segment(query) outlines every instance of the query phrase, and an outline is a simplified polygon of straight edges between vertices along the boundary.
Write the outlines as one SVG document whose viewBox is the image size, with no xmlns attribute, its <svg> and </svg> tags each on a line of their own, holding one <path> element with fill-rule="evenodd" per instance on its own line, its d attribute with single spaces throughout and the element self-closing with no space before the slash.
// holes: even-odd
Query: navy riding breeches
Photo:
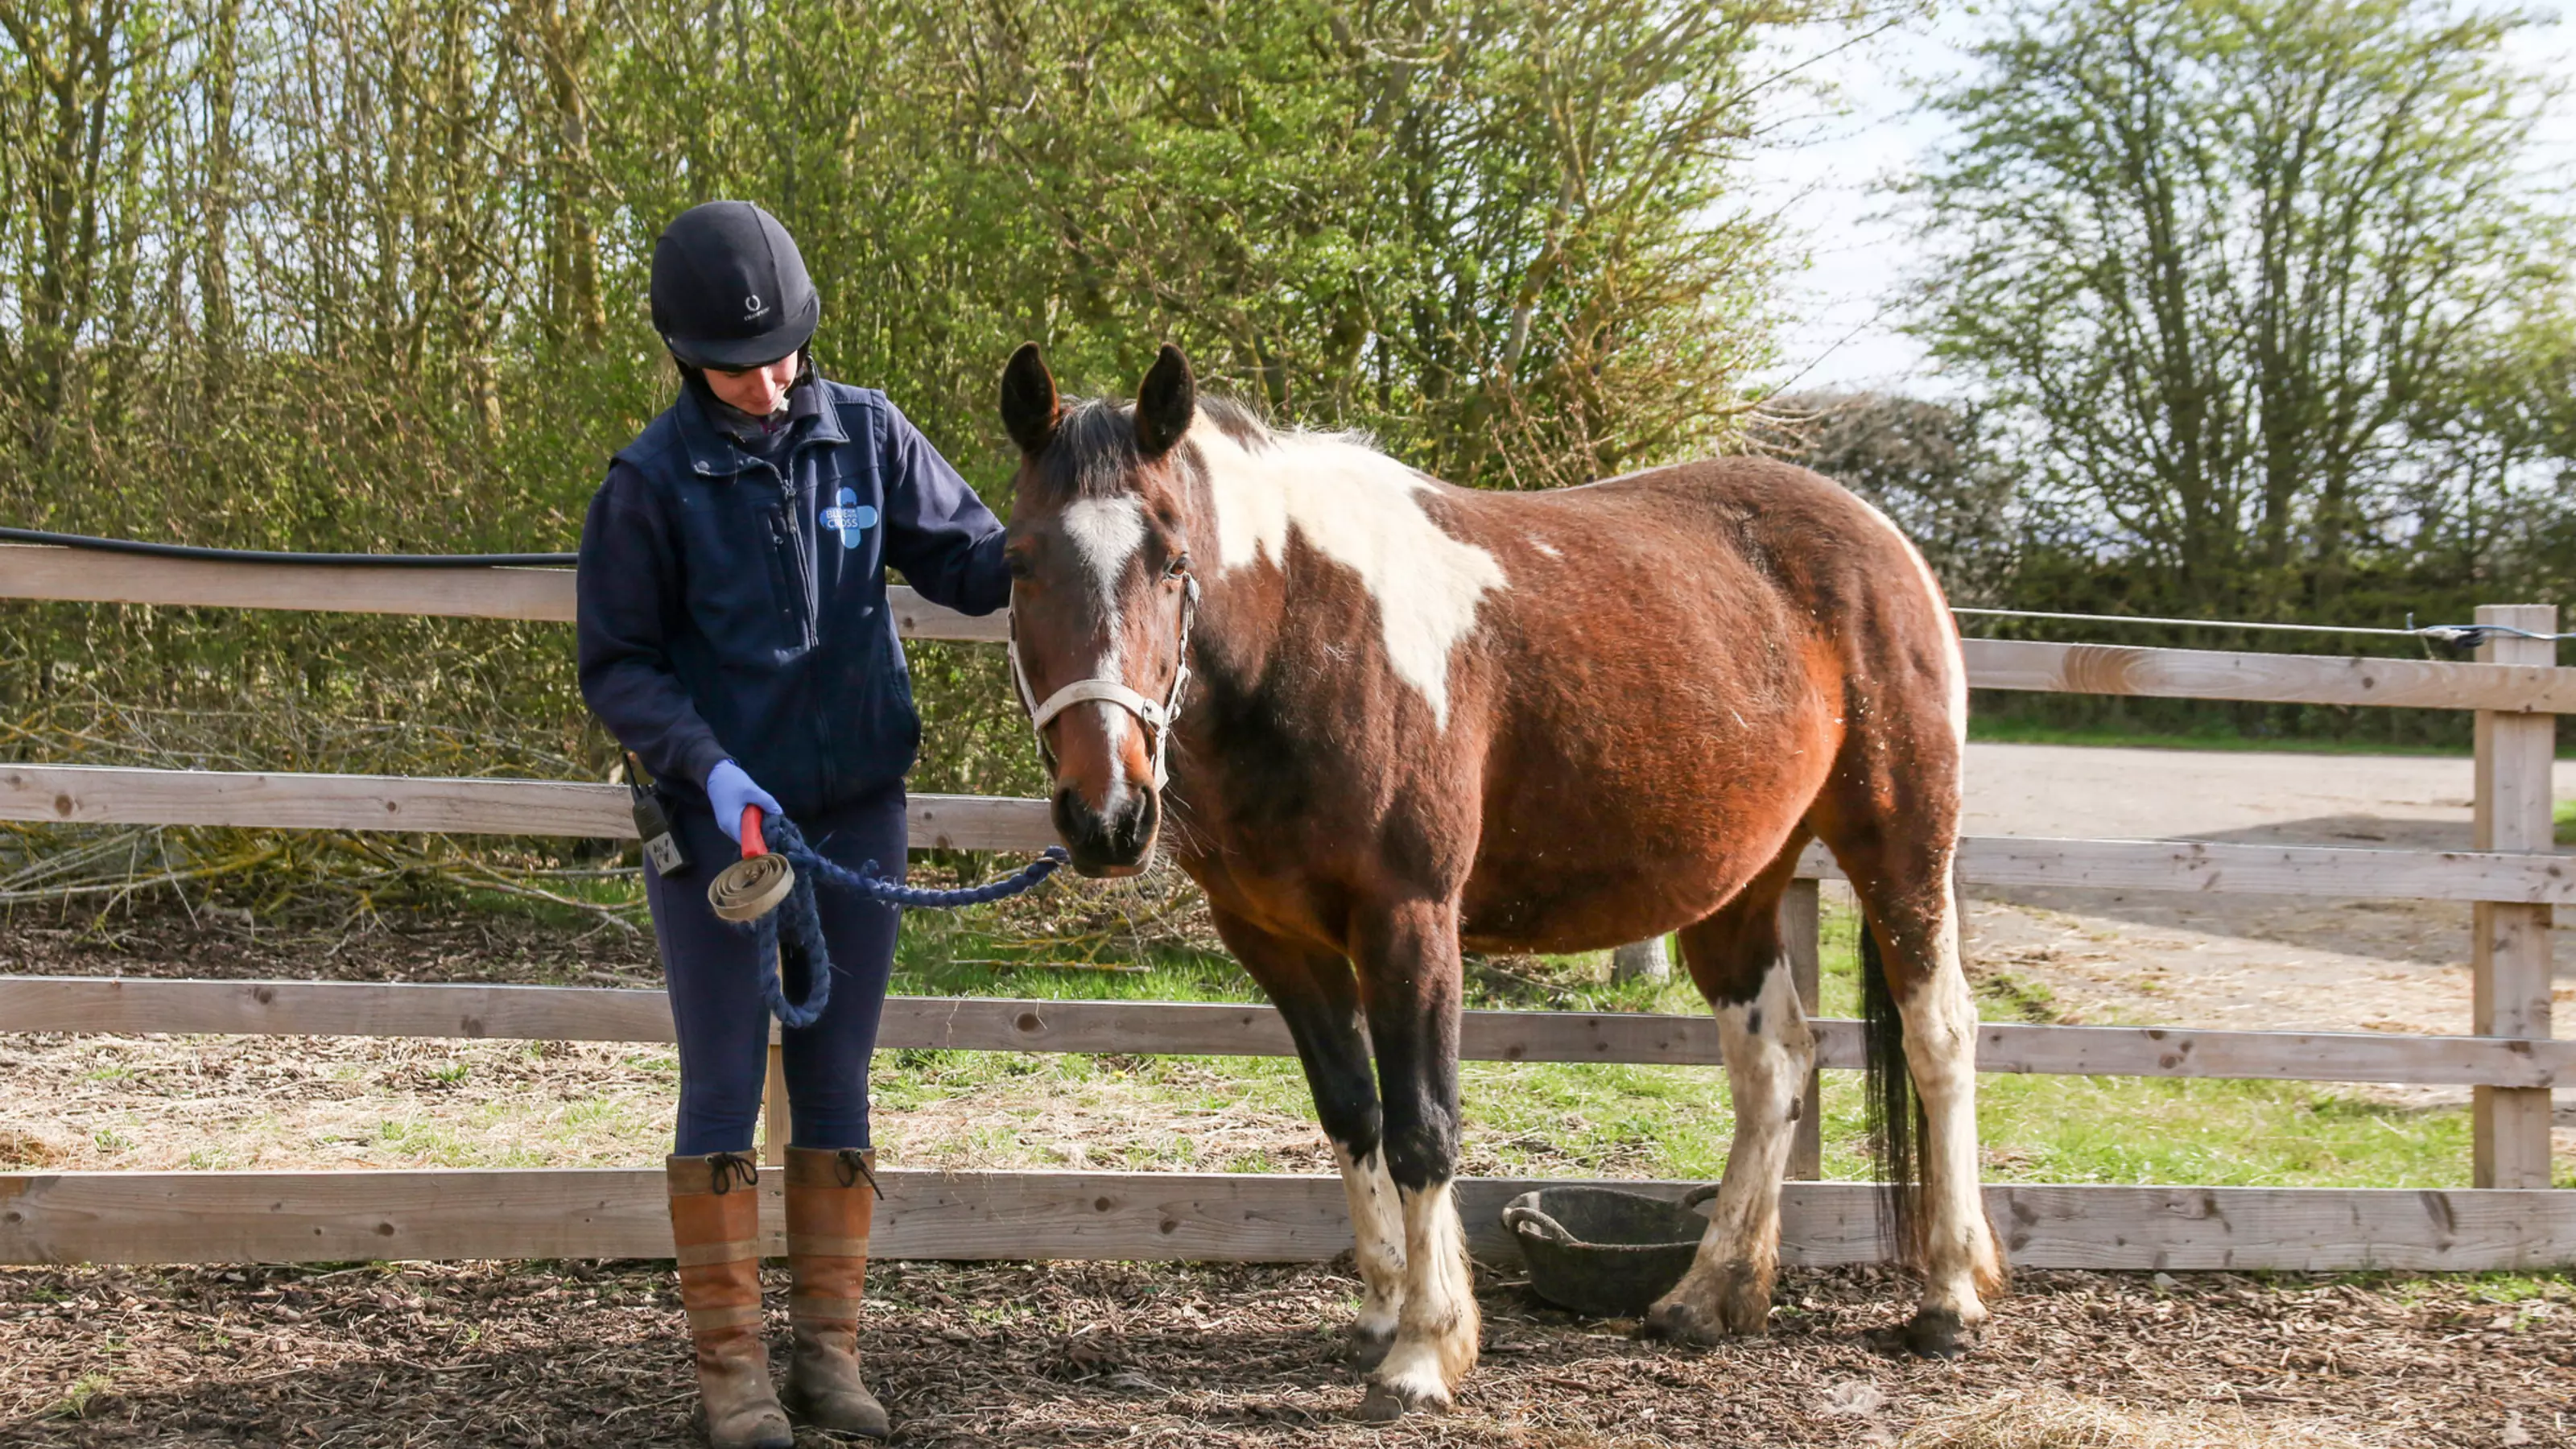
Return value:
<svg viewBox="0 0 2576 1449">
<path fill-rule="evenodd" d="M 702 806 L 675 803 L 670 812 L 694 863 L 690 872 L 665 880 L 648 867 L 644 875 L 678 1038 L 681 1082 L 675 1152 L 690 1156 L 751 1150 L 765 1082 L 769 1023 L 753 932 L 717 919 L 705 898 L 706 883 L 741 854 Z M 892 905 L 826 886 L 815 892 L 834 975 L 826 1009 L 814 1025 L 781 1033 L 793 1145 L 818 1149 L 868 1148 L 868 1069 L 891 972 L 900 914 Z M 899 787 L 795 822 L 817 853 L 854 871 L 874 860 L 881 872 L 901 880 L 906 862 L 906 795 Z M 791 970 L 784 981 L 790 999 L 805 999 L 808 985 Z"/>
</svg>

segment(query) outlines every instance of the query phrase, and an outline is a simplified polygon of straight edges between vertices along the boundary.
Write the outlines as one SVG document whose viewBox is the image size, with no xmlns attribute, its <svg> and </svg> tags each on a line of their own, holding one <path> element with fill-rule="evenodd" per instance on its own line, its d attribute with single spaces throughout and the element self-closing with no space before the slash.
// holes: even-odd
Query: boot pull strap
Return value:
<svg viewBox="0 0 2576 1449">
<path fill-rule="evenodd" d="M 758 1175 L 756 1161 L 749 1152 L 713 1154 L 709 1159 L 711 1175 L 711 1191 L 720 1197 L 736 1187 L 756 1187 Z"/>
<path fill-rule="evenodd" d="M 884 1194 L 868 1165 L 864 1150 L 856 1149 L 840 1149 L 836 1155 L 836 1166 L 843 1188 L 855 1187 L 859 1180 L 865 1179 L 879 1201 L 884 1199 Z"/>
</svg>

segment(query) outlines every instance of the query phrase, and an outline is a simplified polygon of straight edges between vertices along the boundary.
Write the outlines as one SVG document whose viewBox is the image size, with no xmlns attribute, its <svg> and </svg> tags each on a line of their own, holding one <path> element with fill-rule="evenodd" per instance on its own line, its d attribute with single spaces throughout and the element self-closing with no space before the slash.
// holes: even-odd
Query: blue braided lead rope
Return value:
<svg viewBox="0 0 2576 1449">
<path fill-rule="evenodd" d="M 987 903 L 1021 894 L 1042 883 L 1070 859 L 1062 846 L 1053 846 L 1017 873 L 979 886 L 945 890 L 912 887 L 881 875 L 873 860 L 856 872 L 818 855 L 789 819 L 773 815 L 763 830 L 769 846 L 796 867 L 788 899 L 750 926 L 756 933 L 762 969 L 761 991 L 769 1010 L 788 1029 L 812 1026 L 828 1006 L 832 971 L 815 895 L 815 881 L 826 881 L 838 888 L 858 891 L 894 908 L 952 908 Z M 782 947 L 805 967 L 806 993 L 801 1000 L 790 1001 L 781 974 Z"/>
</svg>

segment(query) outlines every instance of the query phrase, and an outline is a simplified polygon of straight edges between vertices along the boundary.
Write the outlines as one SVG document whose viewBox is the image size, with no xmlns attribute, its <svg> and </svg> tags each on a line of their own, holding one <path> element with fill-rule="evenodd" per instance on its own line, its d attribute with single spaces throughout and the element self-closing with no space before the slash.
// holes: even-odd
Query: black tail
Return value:
<svg viewBox="0 0 2576 1449">
<path fill-rule="evenodd" d="M 1888 984 L 1880 948 L 1865 920 L 1860 930 L 1859 947 L 1864 1036 L 1866 1115 L 1881 1191 L 1878 1208 L 1880 1226 L 1895 1258 L 1910 1263 L 1918 1258 L 1916 1230 L 1925 1163 L 1920 1148 L 1927 1129 L 1923 1109 L 1912 1088 L 1901 1017 Z"/>
</svg>

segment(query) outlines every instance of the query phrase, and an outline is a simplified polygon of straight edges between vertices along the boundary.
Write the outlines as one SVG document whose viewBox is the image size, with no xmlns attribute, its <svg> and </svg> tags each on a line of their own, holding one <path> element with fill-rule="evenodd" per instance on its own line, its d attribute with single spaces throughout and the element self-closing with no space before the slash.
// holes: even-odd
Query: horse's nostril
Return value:
<svg viewBox="0 0 2576 1449">
<path fill-rule="evenodd" d="M 1108 813 L 1094 808 L 1072 786 L 1058 789 L 1051 803 L 1054 825 L 1078 861 L 1117 865 L 1133 864 L 1149 848 L 1156 831 L 1159 806 L 1149 791 L 1127 795 Z"/>
<path fill-rule="evenodd" d="M 1158 816 L 1158 803 L 1154 796 L 1146 794 L 1131 798 L 1113 827 L 1113 837 L 1122 856 L 1131 860 L 1141 856 L 1153 837 Z"/>
</svg>

